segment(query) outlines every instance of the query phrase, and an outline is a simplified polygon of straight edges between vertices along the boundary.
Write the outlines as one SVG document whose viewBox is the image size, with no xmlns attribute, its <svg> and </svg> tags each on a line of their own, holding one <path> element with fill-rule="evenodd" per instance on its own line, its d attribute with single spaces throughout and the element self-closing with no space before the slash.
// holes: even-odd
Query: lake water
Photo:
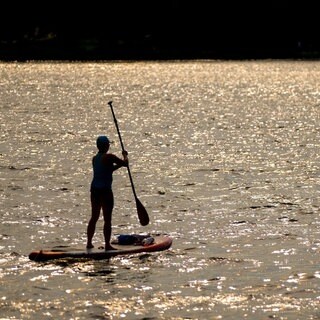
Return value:
<svg viewBox="0 0 320 320">
<path fill-rule="evenodd" d="M 1 111 L 0 172 L 0 319 L 309 319 L 320 319 L 320 220 L 319 215 L 320 197 L 320 62 L 284 61 L 173 61 L 168 62 L 50 63 L 0 63 L 0 107 Z M 30 261 L 27 256 L 32 250 L 62 245 L 81 246 L 86 244 L 86 226 L 90 215 L 89 186 L 92 177 L 91 160 L 96 151 L 95 141 L 98 134 L 107 134 L 112 141 L 111 151 L 120 156 L 121 149 L 108 103 L 112 99 L 125 147 L 129 151 L 130 166 L 137 194 L 149 213 L 151 222 L 146 228 L 139 225 L 130 183 L 125 168 L 114 173 L 115 208 L 113 218 L 113 236 L 122 233 L 169 234 L 173 239 L 173 245 L 168 251 L 95 261 L 62 261 L 41 263 Z M 95 238 L 95 245 L 103 244 L 102 219 L 98 223 Z"/>
</svg>

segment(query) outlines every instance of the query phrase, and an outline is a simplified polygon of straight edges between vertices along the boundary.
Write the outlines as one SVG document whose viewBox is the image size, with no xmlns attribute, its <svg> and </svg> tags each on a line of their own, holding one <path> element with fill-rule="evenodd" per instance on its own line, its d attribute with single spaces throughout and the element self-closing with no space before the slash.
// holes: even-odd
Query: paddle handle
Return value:
<svg viewBox="0 0 320 320">
<path fill-rule="evenodd" d="M 112 101 L 109 101 L 108 104 L 110 106 L 112 113 L 115 125 L 116 125 L 116 127 L 119 138 L 122 150 L 123 151 L 125 151 L 124 146 L 121 135 L 118 124 L 117 119 L 116 119 L 112 104 Z"/>
</svg>

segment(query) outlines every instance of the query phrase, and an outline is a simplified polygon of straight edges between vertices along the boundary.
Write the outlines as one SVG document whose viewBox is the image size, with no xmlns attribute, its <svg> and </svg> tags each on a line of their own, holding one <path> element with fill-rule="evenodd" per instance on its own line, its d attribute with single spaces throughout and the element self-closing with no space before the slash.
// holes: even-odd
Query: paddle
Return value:
<svg viewBox="0 0 320 320">
<path fill-rule="evenodd" d="M 132 176 L 130 170 L 129 166 L 128 164 L 127 168 L 130 180 L 133 193 L 136 203 L 137 211 L 139 220 L 141 225 L 145 226 L 149 224 L 149 217 L 147 212 L 145 208 L 138 198 L 136 194 L 135 188 L 133 182 Z M 115 116 L 114 109 L 113 111 L 112 101 L 108 102 L 108 103 L 111 109 L 113 117 L 118 134 L 122 150 L 123 151 L 125 151 L 120 132 L 116 117 Z"/>
</svg>

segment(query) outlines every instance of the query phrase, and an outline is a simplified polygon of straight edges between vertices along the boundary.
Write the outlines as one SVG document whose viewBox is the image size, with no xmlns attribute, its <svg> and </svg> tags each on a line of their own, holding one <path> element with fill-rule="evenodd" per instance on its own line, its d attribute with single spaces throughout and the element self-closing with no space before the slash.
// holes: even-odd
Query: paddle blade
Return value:
<svg viewBox="0 0 320 320">
<path fill-rule="evenodd" d="M 149 217 L 147 212 L 145 208 L 142 204 L 138 198 L 136 198 L 136 204 L 138 216 L 140 223 L 143 226 L 145 226 L 149 224 Z"/>
</svg>

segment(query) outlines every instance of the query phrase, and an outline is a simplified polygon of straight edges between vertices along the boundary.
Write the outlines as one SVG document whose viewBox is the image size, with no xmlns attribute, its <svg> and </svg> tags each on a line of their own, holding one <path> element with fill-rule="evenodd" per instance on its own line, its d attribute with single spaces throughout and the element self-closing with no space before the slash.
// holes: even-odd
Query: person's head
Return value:
<svg viewBox="0 0 320 320">
<path fill-rule="evenodd" d="M 97 149 L 98 147 L 99 151 L 107 151 L 109 149 L 110 143 L 110 142 L 107 136 L 99 136 L 97 139 L 96 143 L 97 145 Z"/>
</svg>

